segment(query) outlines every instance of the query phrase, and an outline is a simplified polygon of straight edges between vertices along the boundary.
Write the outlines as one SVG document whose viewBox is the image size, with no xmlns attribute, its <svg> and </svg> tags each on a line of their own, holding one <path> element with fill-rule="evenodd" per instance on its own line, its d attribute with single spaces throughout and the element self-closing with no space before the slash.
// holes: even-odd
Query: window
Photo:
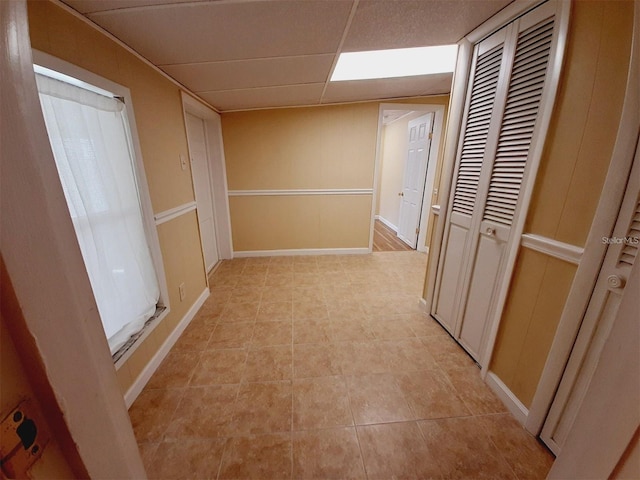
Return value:
<svg viewBox="0 0 640 480">
<path fill-rule="evenodd" d="M 112 355 L 116 361 L 141 333 L 142 329 L 163 310 L 160 283 L 145 224 L 141 184 L 136 167 L 136 155 L 124 99 L 108 91 L 44 67 L 34 66 L 43 113 L 57 168 L 80 248 Z"/>
</svg>

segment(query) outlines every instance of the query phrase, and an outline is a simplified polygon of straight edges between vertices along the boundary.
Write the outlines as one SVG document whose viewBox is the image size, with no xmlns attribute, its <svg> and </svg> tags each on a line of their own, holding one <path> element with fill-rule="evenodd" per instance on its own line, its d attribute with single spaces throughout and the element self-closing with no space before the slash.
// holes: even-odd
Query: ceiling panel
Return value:
<svg viewBox="0 0 640 480">
<path fill-rule="evenodd" d="M 324 83 L 327 79 L 335 55 L 324 55 L 289 57 L 207 63 L 161 66 L 163 70 L 177 80 L 188 86 L 195 92 L 263 87 L 290 84 Z"/>
<path fill-rule="evenodd" d="M 292 85 L 277 87 L 271 87 L 251 89 L 246 89 L 199 93 L 201 97 L 222 111 L 257 108 L 291 106 L 318 104 L 321 96 L 324 85 L 322 82 L 317 84 L 299 85 Z"/>
<path fill-rule="evenodd" d="M 189 2 L 193 3 L 193 0 L 64 0 L 67 4 L 79 12 L 84 14 L 89 13 L 126 8 L 135 8 L 170 4 L 177 3 L 185 3 Z M 207 0 L 195 0 L 198 1 L 209 1 Z"/>
<path fill-rule="evenodd" d="M 347 21 L 355 2 L 351 0 L 62 0 L 114 35 L 182 84 L 221 110 L 292 106 L 384 99 L 449 93 L 452 74 L 447 74 L 364 81 L 327 83 L 332 64 L 340 51 L 387 49 L 454 43 L 508 4 L 511 0 L 360 0 L 349 26 Z"/>
<path fill-rule="evenodd" d="M 343 46 L 343 51 L 361 51 L 449 44 L 455 43 L 488 18 L 511 2 L 510 0 L 362 0 L 359 4 Z"/>
<path fill-rule="evenodd" d="M 322 103 L 329 103 L 392 98 L 442 94 L 450 93 L 452 77 L 451 73 L 387 79 L 335 82 L 330 82 L 322 99 Z"/>
<path fill-rule="evenodd" d="M 351 2 L 340 0 L 312 0 L 300 1 L 281 1 L 217 2 L 180 4 L 148 9 L 123 9 L 87 15 L 91 19 L 134 48 L 144 56 L 157 65 L 316 54 L 334 53 L 338 47 L 351 7 Z"/>
</svg>

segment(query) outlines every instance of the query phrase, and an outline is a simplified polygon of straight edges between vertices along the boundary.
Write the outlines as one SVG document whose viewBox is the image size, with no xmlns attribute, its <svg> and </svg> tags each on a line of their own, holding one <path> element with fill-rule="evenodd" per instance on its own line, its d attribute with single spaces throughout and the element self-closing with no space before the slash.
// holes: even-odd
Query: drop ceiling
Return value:
<svg viewBox="0 0 640 480">
<path fill-rule="evenodd" d="M 511 0 L 215 0 L 200 1 L 180 0 L 63 0 L 71 7 L 108 31 L 172 77 L 220 111 L 323 104 L 443 94 L 450 92 L 452 74 L 427 75 L 392 79 L 328 82 L 340 52 L 453 44 L 508 4 Z"/>
</svg>

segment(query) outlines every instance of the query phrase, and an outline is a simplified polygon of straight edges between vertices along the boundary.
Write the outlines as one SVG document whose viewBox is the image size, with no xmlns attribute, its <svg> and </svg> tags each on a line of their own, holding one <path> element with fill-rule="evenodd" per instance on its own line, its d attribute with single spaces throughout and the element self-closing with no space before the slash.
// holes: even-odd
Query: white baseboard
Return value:
<svg viewBox="0 0 640 480">
<path fill-rule="evenodd" d="M 429 313 L 427 309 L 427 306 L 426 301 L 424 298 L 420 298 L 419 302 L 419 306 L 423 313 L 427 314 L 428 315 Z"/>
<path fill-rule="evenodd" d="M 154 356 L 135 380 L 124 396 L 127 409 L 131 406 L 169 352 L 180 336 L 195 316 L 198 311 L 209 296 L 210 294 L 209 290 L 205 289 L 188 311 Z"/>
<path fill-rule="evenodd" d="M 524 426 L 529 413 L 528 410 L 510 390 L 493 372 L 489 371 L 486 376 L 485 381 L 492 390 L 500 399 L 514 417 Z"/>
<path fill-rule="evenodd" d="M 367 248 L 326 248 L 324 249 L 293 249 L 271 250 L 245 251 L 237 251 L 233 252 L 234 258 L 259 257 L 270 256 L 293 256 L 316 255 L 338 255 L 361 254 L 367 254 L 371 251 Z"/>
<path fill-rule="evenodd" d="M 376 215 L 375 218 L 397 233 L 398 227 L 393 224 L 383 217 L 379 215 Z"/>
</svg>

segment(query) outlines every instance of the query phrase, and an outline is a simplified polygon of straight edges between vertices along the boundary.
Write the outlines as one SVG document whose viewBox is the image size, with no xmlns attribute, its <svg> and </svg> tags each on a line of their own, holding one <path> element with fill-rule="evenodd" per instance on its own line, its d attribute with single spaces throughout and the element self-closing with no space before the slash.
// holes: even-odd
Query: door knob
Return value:
<svg viewBox="0 0 640 480">
<path fill-rule="evenodd" d="M 625 282 L 624 278 L 614 274 L 615 275 L 609 275 L 607 278 L 607 283 L 610 288 L 620 288 L 624 287 Z"/>
<path fill-rule="evenodd" d="M 495 229 L 491 227 L 487 227 L 486 230 L 486 234 L 491 236 L 495 235 Z"/>
</svg>

